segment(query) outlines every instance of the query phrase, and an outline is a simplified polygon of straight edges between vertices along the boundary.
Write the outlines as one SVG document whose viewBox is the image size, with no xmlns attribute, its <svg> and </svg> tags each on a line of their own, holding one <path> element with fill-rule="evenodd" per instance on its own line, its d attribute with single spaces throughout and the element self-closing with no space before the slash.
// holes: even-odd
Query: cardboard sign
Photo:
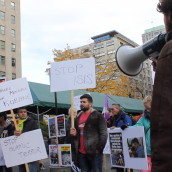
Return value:
<svg viewBox="0 0 172 172">
<path fill-rule="evenodd" d="M 56 118 L 57 122 L 58 136 L 58 137 L 62 137 L 66 136 L 65 121 L 65 115 L 63 114 L 64 115 L 59 115 L 55 117 L 54 117 L 48 118 L 48 124 L 49 134 L 49 138 L 55 138 L 56 136 L 55 122 L 55 118 Z"/>
<path fill-rule="evenodd" d="M 21 134 L 19 137 L 15 136 L 5 137 L 7 138 L 1 138 L 0 140 L 5 161 L 7 167 L 11 167 L 39 160 L 48 158 L 47 157 L 47 154 L 42 134 L 41 129 L 36 129 L 38 130 L 35 130 Z"/>
<path fill-rule="evenodd" d="M 145 138 L 144 127 L 131 127 L 133 128 L 128 128 L 123 131 L 122 129 L 118 128 L 113 129 L 108 131 L 109 138 L 110 152 L 111 166 L 113 167 L 128 168 L 144 170 L 148 170 L 147 158 L 146 145 Z"/>
<path fill-rule="evenodd" d="M 82 110 L 80 108 L 80 100 L 81 102 L 80 97 L 83 95 L 77 95 L 79 96 L 75 96 L 74 99 L 74 108 L 78 110 Z M 90 95 L 90 93 L 85 93 L 88 94 Z"/>
<path fill-rule="evenodd" d="M 59 62 L 55 62 L 51 63 L 51 73 L 50 71 L 51 77 L 51 92 L 56 92 L 61 91 L 72 90 L 90 88 L 95 88 L 96 86 L 95 67 L 95 60 L 92 56 L 92 58 L 88 58 L 73 60 Z"/>
<path fill-rule="evenodd" d="M 0 112 L 6 111 L 12 109 L 13 109 L 24 106 L 31 104 L 33 104 L 33 101 L 29 86 L 26 78 L 19 78 L 21 79 L 17 79 L 0 83 Z"/>
<path fill-rule="evenodd" d="M 0 166 L 4 166 L 5 164 L 4 156 L 2 151 L 1 144 L 0 145 Z"/>
<path fill-rule="evenodd" d="M 53 145 L 49 145 L 49 157 L 50 165 L 55 166 L 59 166 L 58 162 L 58 158 L 60 158 L 60 166 L 71 166 L 72 164 L 71 146 L 71 144 L 60 144 L 58 145 L 59 147 L 59 156 L 61 157 L 58 157 L 58 152 L 57 145 Z"/>
<path fill-rule="evenodd" d="M 58 161 L 58 154 L 57 145 L 49 145 L 49 157 L 50 165 L 55 166 L 59 166 Z"/>
</svg>

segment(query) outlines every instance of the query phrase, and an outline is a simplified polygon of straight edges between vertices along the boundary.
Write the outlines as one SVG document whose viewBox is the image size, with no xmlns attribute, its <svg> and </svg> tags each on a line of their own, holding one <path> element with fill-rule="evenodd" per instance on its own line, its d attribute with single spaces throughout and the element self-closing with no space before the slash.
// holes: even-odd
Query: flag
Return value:
<svg viewBox="0 0 172 172">
<path fill-rule="evenodd" d="M 81 171 L 77 166 L 76 167 L 72 161 L 71 167 L 73 172 L 81 172 Z"/>
<path fill-rule="evenodd" d="M 106 93 L 104 106 L 102 113 L 102 114 L 106 112 L 109 108 L 108 103 L 108 95 Z"/>
</svg>

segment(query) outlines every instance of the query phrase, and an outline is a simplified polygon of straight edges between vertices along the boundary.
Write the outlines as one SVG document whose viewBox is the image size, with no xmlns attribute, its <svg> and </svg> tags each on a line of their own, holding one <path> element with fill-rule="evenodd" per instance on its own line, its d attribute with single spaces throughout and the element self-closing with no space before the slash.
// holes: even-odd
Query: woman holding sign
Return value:
<svg viewBox="0 0 172 172">
<path fill-rule="evenodd" d="M 151 172 L 152 163 L 151 162 L 151 153 L 150 138 L 150 118 L 151 110 L 152 96 L 147 96 L 143 101 L 143 105 L 145 106 L 145 110 L 143 115 L 140 119 L 134 126 L 130 126 L 130 127 L 134 127 L 143 126 L 145 131 L 146 146 L 147 150 L 147 154 L 148 158 L 147 156 L 148 164 L 148 170 L 141 170 L 141 172 Z M 128 127 L 126 125 L 122 125 L 121 128 L 121 129 L 125 130 L 124 129 Z M 136 152 L 137 154 L 137 149 Z"/>
</svg>

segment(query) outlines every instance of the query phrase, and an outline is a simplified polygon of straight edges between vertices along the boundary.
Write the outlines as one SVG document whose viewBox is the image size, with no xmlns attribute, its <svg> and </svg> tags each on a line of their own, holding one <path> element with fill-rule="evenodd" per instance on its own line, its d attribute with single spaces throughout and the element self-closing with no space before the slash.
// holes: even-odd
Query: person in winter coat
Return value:
<svg viewBox="0 0 172 172">
<path fill-rule="evenodd" d="M 8 137 L 13 135 L 13 133 L 14 129 L 15 129 L 13 124 L 10 122 L 6 122 L 7 117 L 5 112 L 1 112 L 0 115 L 0 138 L 3 138 Z M 0 172 L 12 172 L 12 168 L 10 168 L 12 167 L 8 168 L 5 166 L 0 166 Z"/>
<path fill-rule="evenodd" d="M 150 118 L 151 110 L 152 96 L 149 96 L 145 97 L 143 101 L 143 105 L 145 106 L 145 110 L 144 113 L 138 122 L 133 126 L 130 127 L 134 127 L 143 126 L 144 128 L 145 134 L 146 144 L 147 152 L 148 166 L 148 170 L 141 170 L 141 172 L 151 172 L 152 163 L 151 162 L 151 152 L 150 137 Z M 127 126 L 122 124 L 121 129 L 123 129 L 127 128 Z"/>
<path fill-rule="evenodd" d="M 19 117 L 17 122 L 18 124 L 18 130 L 16 130 L 14 131 L 14 135 L 19 136 L 23 133 L 38 129 L 38 125 L 35 120 L 32 119 L 27 116 L 27 109 L 24 107 L 20 107 L 18 110 L 18 115 Z M 32 162 L 28 163 L 29 168 L 30 172 L 37 172 L 37 165 L 35 160 L 34 162 Z M 19 172 L 26 172 L 25 165 L 23 164 L 21 165 L 19 165 Z"/>
</svg>

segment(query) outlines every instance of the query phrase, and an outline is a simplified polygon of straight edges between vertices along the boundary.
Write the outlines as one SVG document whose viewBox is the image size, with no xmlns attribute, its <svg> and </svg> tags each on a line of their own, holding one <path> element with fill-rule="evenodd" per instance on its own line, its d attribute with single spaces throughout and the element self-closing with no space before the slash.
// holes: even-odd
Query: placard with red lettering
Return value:
<svg viewBox="0 0 172 172">
<path fill-rule="evenodd" d="M 55 166 L 59 166 L 58 161 L 58 154 L 57 145 L 53 144 L 55 145 L 49 145 L 49 157 L 50 165 Z"/>
<path fill-rule="evenodd" d="M 62 115 L 58 115 L 57 118 L 57 123 L 58 133 L 58 137 L 62 137 L 66 136 L 65 122 L 65 115 L 64 114 Z"/>
<path fill-rule="evenodd" d="M 55 118 L 57 117 L 52 117 L 48 118 L 48 126 L 49 134 L 49 138 L 55 138 L 56 136 L 55 123 Z"/>
</svg>

